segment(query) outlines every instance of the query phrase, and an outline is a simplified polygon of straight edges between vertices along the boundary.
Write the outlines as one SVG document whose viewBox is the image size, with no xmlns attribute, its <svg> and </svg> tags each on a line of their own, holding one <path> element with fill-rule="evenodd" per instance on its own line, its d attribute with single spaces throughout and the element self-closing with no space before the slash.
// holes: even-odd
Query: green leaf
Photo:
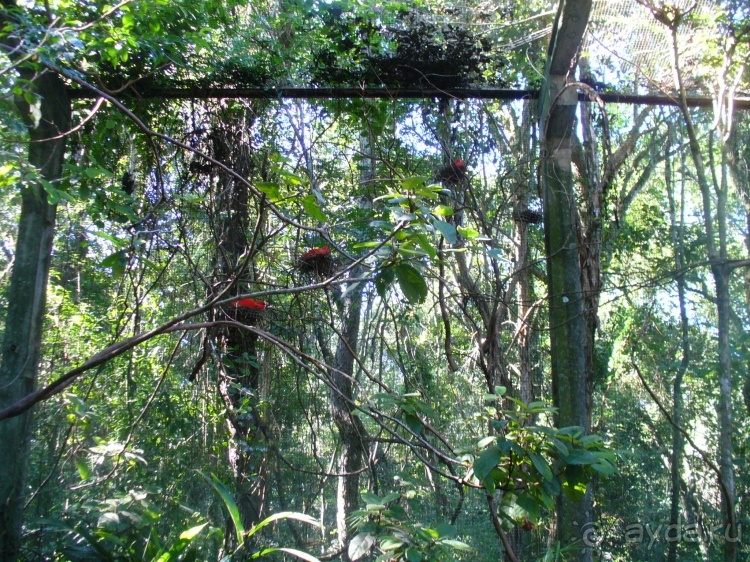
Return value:
<svg viewBox="0 0 750 562">
<path fill-rule="evenodd" d="M 435 200 L 439 199 L 438 191 L 439 192 L 441 188 L 433 189 L 437 186 L 427 186 L 421 185 L 416 187 L 415 192 L 416 194 L 431 200 Z"/>
<path fill-rule="evenodd" d="M 348 552 L 349 558 L 353 561 L 355 561 L 367 554 L 375 541 L 375 536 L 369 533 L 363 532 L 355 536 L 349 544 Z"/>
<path fill-rule="evenodd" d="M 425 184 L 428 178 L 423 176 L 415 176 L 404 179 L 401 184 L 405 190 L 409 191 L 413 191 L 421 185 Z"/>
<path fill-rule="evenodd" d="M 101 231 L 95 231 L 93 234 L 98 237 L 102 238 L 112 243 L 116 248 L 122 248 L 126 247 L 130 245 L 130 241 L 128 240 L 117 238 L 105 232 Z"/>
<path fill-rule="evenodd" d="M 280 191 L 280 187 L 278 184 L 270 182 L 258 182 L 254 184 L 257 189 L 267 196 L 269 200 L 273 203 L 277 202 L 282 199 Z"/>
<path fill-rule="evenodd" d="M 540 455 L 530 451 L 529 450 L 528 455 L 537 471 L 541 474 L 544 479 L 548 481 L 552 479 L 553 475 L 551 470 L 546 460 Z"/>
<path fill-rule="evenodd" d="M 368 492 L 362 492 L 361 495 L 361 499 L 367 504 L 380 505 L 384 505 L 383 501 L 380 497 L 375 494 Z"/>
<path fill-rule="evenodd" d="M 391 267 L 385 267 L 378 273 L 375 279 L 375 284 L 376 290 L 378 294 L 381 298 L 385 298 L 386 291 L 393 281 L 395 277 L 395 270 Z"/>
<path fill-rule="evenodd" d="M 569 450 L 565 444 L 563 442 L 556 438 L 555 437 L 552 441 L 554 445 L 563 456 L 567 456 L 569 454 Z"/>
<path fill-rule="evenodd" d="M 489 436 L 482 438 L 477 444 L 478 448 L 483 448 L 491 444 L 496 442 L 497 438 L 496 436 Z"/>
<path fill-rule="evenodd" d="M 326 222 L 327 218 L 320 208 L 317 202 L 316 198 L 313 194 L 309 194 L 302 199 L 301 203 L 303 208 L 308 215 L 320 222 Z"/>
<path fill-rule="evenodd" d="M 437 219 L 433 220 L 433 224 L 438 231 L 442 234 L 446 241 L 450 244 L 455 244 L 457 241 L 457 232 L 456 227 L 449 223 L 441 220 Z"/>
<path fill-rule="evenodd" d="M 527 519 L 534 521 L 538 521 L 539 515 L 539 501 L 527 492 L 512 492 L 506 492 L 503 496 L 498 510 L 504 514 L 507 518 L 515 522 L 521 522 Z"/>
<path fill-rule="evenodd" d="M 272 548 L 267 548 L 255 553 L 251 557 L 251 559 L 257 559 L 275 552 L 285 552 L 308 562 L 321 562 L 318 558 L 302 551 L 296 549 L 284 547 L 276 547 Z"/>
<path fill-rule="evenodd" d="M 424 233 L 420 232 L 414 235 L 414 237 L 419 245 L 428 255 L 433 260 L 437 255 L 437 251 Z"/>
<path fill-rule="evenodd" d="M 483 452 L 481 456 L 475 461 L 473 466 L 475 474 L 479 480 L 484 480 L 498 464 L 501 458 L 501 453 L 499 448 L 495 444 Z"/>
<path fill-rule="evenodd" d="M 473 550 L 470 546 L 463 542 L 457 540 L 451 539 L 441 540 L 441 544 L 445 544 L 445 545 L 449 546 L 455 550 L 464 551 L 471 551 Z"/>
<path fill-rule="evenodd" d="M 471 227 L 463 227 L 459 226 L 457 229 L 458 233 L 464 238 L 468 240 L 474 239 L 479 236 L 479 232 L 475 229 Z"/>
<path fill-rule="evenodd" d="M 393 492 L 388 494 L 382 498 L 382 503 L 387 504 L 400 498 L 402 494 L 395 492 Z"/>
<path fill-rule="evenodd" d="M 605 460 L 601 460 L 596 463 L 591 465 L 591 468 L 595 470 L 601 474 L 605 476 L 609 476 L 617 472 L 617 467 Z"/>
<path fill-rule="evenodd" d="M 123 275 L 128 261 L 128 258 L 126 250 L 121 250 L 114 253 L 105 258 L 100 264 L 101 267 L 108 268 L 106 267 L 112 268 L 113 277 L 119 277 Z"/>
<path fill-rule="evenodd" d="M 82 480 L 86 480 L 90 477 L 91 472 L 90 468 L 87 462 L 83 459 L 76 457 L 75 462 L 77 469 Z"/>
<path fill-rule="evenodd" d="M 388 536 L 381 539 L 379 546 L 382 550 L 386 551 L 391 550 L 395 550 L 399 548 L 404 545 L 404 541 L 392 536 Z"/>
<path fill-rule="evenodd" d="M 567 455 L 563 455 L 562 460 L 569 465 L 591 465 L 596 463 L 599 461 L 598 457 L 589 451 L 583 450 L 573 450 Z"/>
<path fill-rule="evenodd" d="M 297 175 L 280 168 L 278 168 L 277 171 L 290 185 L 302 185 L 302 178 Z"/>
<path fill-rule="evenodd" d="M 408 301 L 413 304 L 422 303 L 425 301 L 428 290 L 426 282 L 420 272 L 408 263 L 403 262 L 394 266 L 396 275 L 401 289 Z"/>
<path fill-rule="evenodd" d="M 423 559 L 422 554 L 417 549 L 413 547 L 409 547 L 405 553 L 405 558 L 410 562 L 421 562 Z"/>
<path fill-rule="evenodd" d="M 491 258 L 496 259 L 500 259 L 504 256 L 505 252 L 503 250 L 499 249 L 492 249 L 488 251 L 488 254 Z"/>
<path fill-rule="evenodd" d="M 435 207 L 432 212 L 434 215 L 444 217 L 453 216 L 454 212 L 452 208 L 446 205 L 441 204 Z"/>
<path fill-rule="evenodd" d="M 245 530 L 241 520 L 241 518 L 238 507 L 230 493 L 222 483 L 218 479 L 215 475 L 211 474 L 210 476 L 201 471 L 197 472 L 210 483 L 219 494 L 226 506 L 229 512 L 233 522 L 240 546 L 244 544 L 245 536 Z"/>
<path fill-rule="evenodd" d="M 421 434 L 423 429 L 423 425 L 419 418 L 412 414 L 406 414 L 402 417 L 405 424 L 413 433 L 417 435 Z"/>
<path fill-rule="evenodd" d="M 261 529 L 271 523 L 281 519 L 293 519 L 316 526 L 319 526 L 319 522 L 310 516 L 305 514 L 294 512 L 279 512 L 264 519 L 253 527 L 247 534 L 247 538 L 251 537 Z"/>
<path fill-rule="evenodd" d="M 176 558 L 194 539 L 209 523 L 205 523 L 201 525 L 196 526 L 181 533 L 178 539 L 167 552 L 161 555 L 155 562 L 168 562 Z"/>
</svg>

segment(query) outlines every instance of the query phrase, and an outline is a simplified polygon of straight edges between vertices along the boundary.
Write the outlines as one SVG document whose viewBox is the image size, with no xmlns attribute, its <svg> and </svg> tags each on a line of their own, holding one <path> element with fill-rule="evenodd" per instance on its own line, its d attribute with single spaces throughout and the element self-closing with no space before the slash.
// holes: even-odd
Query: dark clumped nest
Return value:
<svg viewBox="0 0 750 562">
<path fill-rule="evenodd" d="M 313 248 L 300 255 L 297 261 L 297 268 L 302 272 L 323 277 L 327 277 L 331 275 L 335 269 L 336 265 L 330 247 L 324 246 Z"/>
<path fill-rule="evenodd" d="M 341 13 L 335 22 L 332 15 L 328 33 L 330 42 L 316 52 L 312 80 L 313 85 L 343 85 L 380 84 L 391 87 L 462 88 L 483 83 L 485 71 L 492 66 L 499 68 L 505 65 L 504 59 L 500 58 L 489 41 L 475 37 L 467 27 L 458 24 L 437 22 L 427 13 L 413 8 L 402 12 L 397 23 L 376 25 L 357 19 L 349 23 L 341 23 Z M 371 37 L 380 37 L 379 43 L 372 42 Z"/>
</svg>

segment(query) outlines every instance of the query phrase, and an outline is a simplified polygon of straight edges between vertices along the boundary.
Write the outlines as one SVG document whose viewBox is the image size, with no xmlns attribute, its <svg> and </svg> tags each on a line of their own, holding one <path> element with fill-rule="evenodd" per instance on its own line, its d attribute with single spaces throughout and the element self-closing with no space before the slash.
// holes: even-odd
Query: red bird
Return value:
<svg viewBox="0 0 750 562">
<path fill-rule="evenodd" d="M 232 305 L 236 308 L 242 308 L 256 310 L 263 310 L 267 308 L 267 306 L 265 302 L 249 298 L 242 298 L 233 302 Z"/>
<path fill-rule="evenodd" d="M 300 256 L 300 259 L 304 260 L 308 260 L 319 257 L 329 256 L 331 252 L 330 247 L 326 245 L 326 246 L 311 249 Z"/>
<path fill-rule="evenodd" d="M 457 158 L 450 164 L 442 169 L 438 173 L 438 179 L 443 181 L 452 182 L 458 181 L 466 177 L 466 165 L 462 159 Z"/>
</svg>

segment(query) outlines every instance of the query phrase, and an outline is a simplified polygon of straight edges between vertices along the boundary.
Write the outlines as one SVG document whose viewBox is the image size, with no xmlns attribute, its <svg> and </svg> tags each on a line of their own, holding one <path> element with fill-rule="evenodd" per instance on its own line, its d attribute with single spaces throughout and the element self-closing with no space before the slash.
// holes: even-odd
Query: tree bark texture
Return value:
<svg viewBox="0 0 750 562">
<path fill-rule="evenodd" d="M 213 337 L 221 356 L 219 379 L 219 392 L 227 410 L 226 420 L 230 436 L 227 453 L 234 478 L 234 495 L 244 528 L 250 529 L 267 515 L 268 491 L 268 460 L 263 436 L 261 414 L 257 406 L 260 399 L 260 354 L 257 334 L 240 328 L 229 327 L 218 330 Z M 237 287 L 230 289 L 231 294 L 245 291 L 257 281 L 250 252 L 254 251 L 247 234 L 253 230 L 252 201 L 246 185 L 235 178 L 220 172 L 216 180 L 217 222 L 213 225 L 216 243 L 216 270 L 220 278 L 216 280 L 216 286 L 223 288 L 229 281 L 234 281 Z M 228 113 L 219 117 L 219 124 L 209 136 L 213 156 L 244 177 L 250 177 L 253 171 L 252 149 L 250 144 L 252 119 Z M 262 320 L 252 311 L 228 307 L 216 311 L 217 319 L 233 319 L 243 324 L 254 325 Z M 234 550 L 238 545 L 233 528 L 227 530 L 225 550 Z M 250 553 L 246 552 L 239 555 L 249 557 Z"/>
<path fill-rule="evenodd" d="M 49 203 L 45 189 L 40 183 L 34 182 L 21 187 L 22 201 L 14 263 L 10 281 L 9 300 L 4 336 L 2 362 L 0 369 L 0 409 L 7 407 L 34 391 L 36 387 L 47 288 L 55 226 L 56 206 Z M 26 473 L 31 423 L 31 411 L 0 422 L 0 458 L 4 464 L 0 475 L 0 560 L 4 562 L 17 559 L 21 542 Z M 65 134 L 69 127 L 71 112 L 66 86 L 59 77 L 50 73 L 43 73 L 33 78 L 36 93 L 41 97 L 41 118 L 37 126 L 29 123 L 29 162 L 39 169 L 43 178 L 54 185 L 61 179 L 66 138 Z M 21 111 L 28 115 L 28 108 L 19 103 Z"/>
<path fill-rule="evenodd" d="M 690 361 L 689 323 L 686 306 L 686 284 L 684 275 L 680 273 L 676 280 L 680 313 L 681 339 L 681 361 L 673 383 L 673 397 L 672 416 L 674 424 L 671 437 L 672 445 L 670 464 L 670 528 L 677 528 L 680 523 L 680 510 L 682 474 L 682 462 L 684 450 L 684 437 L 678 428 L 682 427 L 683 409 L 682 383 Z M 683 188 L 680 198 L 680 217 L 678 222 L 677 208 L 671 162 L 668 157 L 665 161 L 665 182 L 669 203 L 671 234 L 676 270 L 682 272 L 684 265 L 684 215 L 685 209 Z M 678 541 L 670 541 L 668 551 L 668 562 L 678 562 Z M 670 125 L 668 148 L 672 145 L 674 138 L 674 127 Z"/>
<path fill-rule="evenodd" d="M 349 538 L 346 519 L 358 506 L 359 498 L 359 474 L 362 469 L 366 452 L 364 444 L 366 436 L 364 427 L 360 419 L 353 414 L 353 385 L 354 361 L 358 346 L 362 297 L 362 285 L 349 289 L 344 297 L 341 334 L 330 374 L 331 383 L 330 394 L 330 411 L 341 440 L 341 454 L 339 458 L 339 472 L 337 496 L 337 522 L 338 540 L 340 547 L 348 548 Z M 350 278 L 356 278 L 359 272 L 357 268 L 350 272 Z M 342 556 L 342 560 L 349 560 L 346 550 Z"/>
<path fill-rule="evenodd" d="M 572 144 L 578 99 L 576 89 L 565 87 L 575 73 L 576 60 L 591 9 L 591 0 L 562 0 L 551 38 L 541 109 L 542 149 L 542 184 L 548 281 L 553 402 L 558 409 L 557 427 L 576 426 L 586 428 L 588 424 L 585 344 L 586 334 L 584 323 L 577 227 L 577 200 L 573 184 L 572 161 Z M 557 502 L 557 537 L 563 548 L 571 547 L 570 559 L 585 562 L 591 561 L 591 552 L 581 544 L 582 532 L 591 522 L 591 499 L 588 492 L 580 502 L 561 494 Z"/>
<path fill-rule="evenodd" d="M 729 284 L 730 269 L 725 262 L 727 258 L 726 227 L 726 182 L 713 186 L 717 200 L 717 215 L 714 223 L 712 204 L 712 191 L 700 143 L 686 99 L 686 91 L 681 74 L 678 40 L 678 26 L 675 22 L 671 27 L 674 69 L 679 93 L 680 109 L 683 116 L 696 177 L 701 192 L 707 251 L 716 292 L 716 308 L 718 323 L 717 359 L 718 364 L 717 375 L 719 394 L 717 406 L 718 426 L 718 451 L 720 474 L 721 501 L 725 536 L 732 540 L 724 540 L 724 562 L 736 562 L 738 553 L 737 541 L 738 533 L 735 504 L 735 471 L 734 466 L 731 361 L 729 342 L 730 301 Z M 722 148 L 723 156 L 727 148 L 725 144 Z"/>
</svg>

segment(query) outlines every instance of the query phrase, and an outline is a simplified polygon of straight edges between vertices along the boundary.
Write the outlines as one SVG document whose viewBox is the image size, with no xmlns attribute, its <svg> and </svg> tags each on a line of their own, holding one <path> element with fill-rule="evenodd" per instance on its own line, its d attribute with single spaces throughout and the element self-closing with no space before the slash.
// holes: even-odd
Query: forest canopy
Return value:
<svg viewBox="0 0 750 562">
<path fill-rule="evenodd" d="M 3 1 L 0 16 L 0 342 L 0 560 L 427 560 L 744 560 L 748 555 L 747 437 L 750 402 L 750 13 L 742 0 L 520 2 L 240 0 Z"/>
</svg>

